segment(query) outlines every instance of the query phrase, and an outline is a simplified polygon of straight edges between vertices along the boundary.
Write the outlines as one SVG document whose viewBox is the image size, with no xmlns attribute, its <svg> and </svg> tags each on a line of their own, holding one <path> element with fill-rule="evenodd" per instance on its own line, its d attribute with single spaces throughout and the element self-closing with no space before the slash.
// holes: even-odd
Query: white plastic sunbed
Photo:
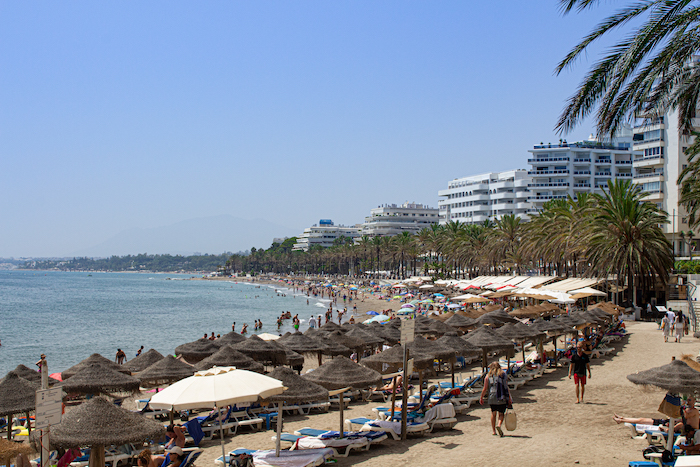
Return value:
<svg viewBox="0 0 700 467">
<path fill-rule="evenodd" d="M 221 456 L 216 459 L 214 464 L 218 467 L 228 466 L 231 456 L 242 454 L 250 454 L 253 458 L 254 466 L 298 467 L 315 467 L 323 464 L 328 460 L 334 458 L 334 453 L 332 449 L 314 449 L 295 451 L 281 450 L 277 458 L 275 450 L 270 450 L 256 451 L 239 448 L 229 453 L 226 457 L 226 464 Z"/>
<path fill-rule="evenodd" d="M 352 425 L 361 425 L 360 431 L 383 431 L 392 436 L 394 440 L 401 440 L 401 423 L 369 419 L 365 418 L 357 418 L 355 419 L 345 419 L 345 427 L 348 431 L 352 430 Z M 423 435 L 431 430 L 430 426 L 426 423 L 409 423 L 407 426 L 407 435 Z"/>
</svg>

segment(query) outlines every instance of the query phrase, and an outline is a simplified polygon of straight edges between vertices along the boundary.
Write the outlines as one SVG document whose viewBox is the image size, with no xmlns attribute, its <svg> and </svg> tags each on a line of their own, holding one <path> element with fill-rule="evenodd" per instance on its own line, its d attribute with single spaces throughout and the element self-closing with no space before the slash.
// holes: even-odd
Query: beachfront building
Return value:
<svg viewBox="0 0 700 467">
<path fill-rule="evenodd" d="M 640 185 L 647 195 L 644 199 L 655 203 L 669 215 L 669 224 L 662 225 L 667 237 L 673 243 L 675 256 L 688 257 L 691 246 L 696 241 L 686 238 L 689 228 L 686 210 L 679 205 L 680 189 L 677 183 L 678 175 L 689 164 L 685 151 L 695 138 L 678 127 L 678 111 L 672 111 L 661 115 L 655 115 L 645 119 L 640 118 L 633 130 L 633 145 L 635 154 L 633 166 L 635 170 L 634 182 Z M 700 131 L 700 118 L 693 118 L 694 131 Z"/>
<path fill-rule="evenodd" d="M 412 234 L 416 234 L 421 230 L 439 222 L 439 209 L 420 204 L 406 202 L 401 205 L 391 204 L 387 204 L 371 209 L 370 214 L 362 225 L 361 231 L 361 235 L 370 237 L 385 236 L 394 236 L 406 232 Z"/>
<path fill-rule="evenodd" d="M 326 248 L 334 246 L 334 242 L 338 239 L 344 238 L 350 241 L 360 236 L 361 226 L 350 226 L 336 225 L 329 219 L 321 219 L 319 223 L 305 229 L 303 233 L 298 237 L 296 242 L 293 247 L 293 251 L 306 251 L 315 246 Z"/>
<path fill-rule="evenodd" d="M 562 141 L 558 144 L 541 144 L 528 151 L 533 155 L 527 160 L 531 168 L 527 173 L 533 178 L 529 185 L 530 195 L 529 199 L 534 209 L 539 210 L 545 202 L 555 199 L 565 199 L 569 196 L 576 200 L 578 193 L 602 193 L 602 188 L 607 186 L 608 181 L 618 178 L 632 180 L 634 171 L 633 161 L 637 153 L 632 150 L 632 128 L 624 128 L 617 138 L 603 142 L 592 137 L 587 141 L 572 143 Z"/>
<path fill-rule="evenodd" d="M 533 208 L 528 200 L 529 195 L 528 186 L 532 181 L 526 170 L 520 169 L 502 172 L 488 173 L 451 180 L 447 189 L 438 191 L 438 195 L 442 198 L 438 204 L 441 224 L 451 221 L 473 224 L 479 224 L 488 219 L 495 220 L 506 214 L 512 214 L 529 221 L 528 212 Z"/>
</svg>

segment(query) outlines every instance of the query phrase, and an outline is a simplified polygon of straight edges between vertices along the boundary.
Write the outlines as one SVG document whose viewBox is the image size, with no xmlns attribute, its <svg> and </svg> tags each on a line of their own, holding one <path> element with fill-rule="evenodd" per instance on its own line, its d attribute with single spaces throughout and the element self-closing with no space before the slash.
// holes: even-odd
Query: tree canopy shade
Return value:
<svg viewBox="0 0 700 467">
<path fill-rule="evenodd" d="M 591 272 L 599 277 L 605 277 L 611 274 L 616 274 L 620 277 L 628 277 L 628 284 L 632 284 L 635 275 L 644 280 L 651 282 L 656 274 L 664 283 L 668 280 L 669 271 L 673 264 L 673 256 L 670 242 L 666 239 L 660 225 L 668 222 L 666 215 L 653 203 L 643 201 L 643 193 L 638 185 L 634 185 L 629 181 L 608 181 L 608 186 L 603 195 L 594 195 L 597 202 L 597 213 L 592 219 L 588 230 L 586 256 L 593 266 Z"/>
<path fill-rule="evenodd" d="M 698 217 L 698 211 L 700 208 L 700 158 L 697 157 L 700 152 L 700 140 L 698 133 L 694 133 L 695 140 L 685 151 L 688 157 L 688 164 L 681 172 L 678 179 L 678 183 L 680 186 L 680 197 L 679 201 L 686 209 L 688 213 L 688 220 L 691 228 L 696 228 L 700 227 L 700 217 Z"/>
<path fill-rule="evenodd" d="M 621 29 L 633 22 L 636 26 L 609 50 L 608 54 L 592 66 L 563 111 L 557 124 L 557 131 L 567 133 L 596 108 L 597 129 L 599 134 L 614 135 L 622 122 L 636 115 L 653 118 L 669 109 L 677 109 L 679 113 L 679 123 L 683 129 L 690 130 L 700 91 L 700 67 L 693 65 L 693 57 L 700 48 L 700 36 L 697 31 L 700 24 L 700 2 L 692 0 L 647 0 L 631 2 L 601 22 L 569 52 L 556 68 L 557 74 L 569 67 L 588 50 L 589 46 L 615 30 Z M 565 14 L 575 10 L 581 11 L 597 5 L 600 0 L 559 0 Z"/>
</svg>

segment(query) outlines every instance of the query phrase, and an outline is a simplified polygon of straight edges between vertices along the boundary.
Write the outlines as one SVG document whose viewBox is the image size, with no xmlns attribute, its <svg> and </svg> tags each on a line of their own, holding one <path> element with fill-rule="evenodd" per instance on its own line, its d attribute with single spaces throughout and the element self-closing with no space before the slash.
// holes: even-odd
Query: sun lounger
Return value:
<svg viewBox="0 0 700 467">
<path fill-rule="evenodd" d="M 355 418 L 353 419 L 346 419 L 344 424 L 346 429 L 351 430 L 353 425 L 360 425 L 360 431 L 377 431 L 384 432 L 392 436 L 394 440 L 401 440 L 401 422 L 392 422 L 384 420 L 377 420 L 366 418 Z M 430 431 L 430 426 L 426 423 L 422 423 L 411 422 L 407 424 L 407 435 L 419 435 L 421 436 Z"/>
<path fill-rule="evenodd" d="M 454 406 L 450 403 L 444 403 L 435 406 L 429 409 L 422 418 L 416 419 L 416 422 L 421 423 L 427 423 L 429 426 L 431 431 L 436 428 L 442 428 L 451 429 L 456 425 L 457 421 L 455 417 L 455 411 Z"/>
<path fill-rule="evenodd" d="M 215 435 L 219 435 L 223 431 L 224 434 L 228 433 L 231 428 L 234 428 L 233 432 L 235 435 L 237 424 L 231 418 L 232 409 L 230 407 L 225 415 L 219 420 L 217 416 L 213 420 L 208 417 L 207 416 L 205 424 L 201 424 L 201 428 L 204 435 L 204 439 L 211 440 Z"/>
<path fill-rule="evenodd" d="M 368 440 L 371 445 L 380 443 L 389 438 L 385 432 L 377 431 L 364 432 L 356 431 L 344 431 L 343 437 L 350 438 L 363 437 L 369 439 Z M 304 436 L 311 436 L 321 438 L 338 438 L 340 435 L 338 431 L 322 430 L 306 427 L 294 432 L 295 435 Z"/>
<path fill-rule="evenodd" d="M 369 439 L 365 437 L 347 438 L 323 438 L 311 436 L 303 436 L 286 433 L 281 434 L 280 441 L 292 444 L 290 450 L 296 450 L 319 449 L 329 448 L 334 450 L 335 457 L 347 457 L 352 450 L 368 450 L 370 447 Z M 276 441 L 276 436 L 273 436 L 271 440 Z"/>
<path fill-rule="evenodd" d="M 249 427 L 256 431 L 261 429 L 264 422 L 263 418 L 255 417 L 251 417 L 247 410 L 238 410 L 236 411 L 231 411 L 229 417 L 228 423 L 230 432 L 235 435 L 239 427 Z"/>
<path fill-rule="evenodd" d="M 266 450 L 258 451 L 242 449 L 239 448 L 229 453 L 225 460 L 227 466 L 235 465 L 235 457 L 244 454 L 252 455 L 254 466 L 298 467 L 315 467 L 323 464 L 328 460 L 333 458 L 335 454 L 332 449 L 312 449 L 296 451 L 282 450 L 277 458 L 275 450 Z M 220 467 L 224 467 L 224 459 L 220 457 L 215 460 L 215 464 Z"/>
</svg>

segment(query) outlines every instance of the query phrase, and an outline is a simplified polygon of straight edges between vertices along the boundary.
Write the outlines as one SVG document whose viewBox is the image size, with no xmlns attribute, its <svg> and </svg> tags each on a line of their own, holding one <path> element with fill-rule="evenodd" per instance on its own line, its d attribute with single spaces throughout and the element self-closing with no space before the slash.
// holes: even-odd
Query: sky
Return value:
<svg viewBox="0 0 700 467">
<path fill-rule="evenodd" d="M 0 256 L 66 256 L 133 228 L 155 229 L 198 218 L 226 215 L 248 220 L 261 219 L 299 231 L 325 218 L 344 225 L 360 224 L 371 209 L 385 203 L 417 202 L 437 207 L 438 193 L 452 179 L 493 171 L 527 168 L 528 149 L 541 142 L 558 142 L 555 124 L 567 100 L 601 50 L 594 49 L 573 68 L 555 77 L 556 63 L 612 9 L 606 3 L 586 13 L 563 16 L 556 0 L 488 2 L 458 1 L 281 1 L 17 2 L 2 0 L 0 4 L 0 233 Z M 565 137 L 569 142 L 587 139 L 594 125 L 587 120 Z M 232 239 L 229 252 L 247 248 Z"/>
</svg>

